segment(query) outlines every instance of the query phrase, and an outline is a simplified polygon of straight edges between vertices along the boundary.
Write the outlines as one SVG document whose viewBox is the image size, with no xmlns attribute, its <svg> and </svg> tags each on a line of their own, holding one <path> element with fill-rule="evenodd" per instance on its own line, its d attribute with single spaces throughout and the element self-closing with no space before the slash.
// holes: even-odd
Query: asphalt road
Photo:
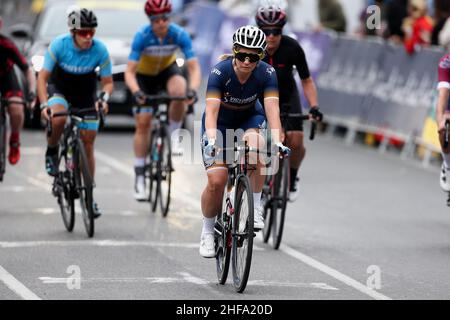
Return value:
<svg viewBox="0 0 450 320">
<path fill-rule="evenodd" d="M 97 186 L 95 195 L 104 213 L 97 221 L 94 239 L 88 239 L 79 213 L 73 233 L 65 231 L 55 198 L 50 193 L 51 180 L 44 171 L 44 133 L 37 131 L 24 131 L 22 139 L 22 160 L 14 167 L 8 166 L 4 182 L 0 186 L 0 299 L 199 299 L 203 300 L 234 299 L 445 299 L 450 299 L 450 278 L 447 273 L 450 262 L 450 210 L 445 204 L 445 196 L 438 184 L 438 168 L 424 169 L 414 161 L 404 162 L 395 154 L 380 155 L 375 150 L 362 146 L 347 147 L 341 139 L 318 135 L 313 143 L 307 141 L 307 156 L 301 171 L 301 197 L 294 203 L 289 203 L 282 247 L 277 251 L 262 242 L 260 233 L 256 238 L 249 282 L 244 294 L 236 294 L 230 280 L 223 286 L 216 284 L 215 259 L 205 259 L 199 256 L 198 250 L 201 227 L 200 195 L 206 180 L 199 157 L 177 161 L 173 184 L 173 201 L 168 217 L 164 219 L 159 212 L 151 214 L 148 203 L 137 203 L 133 198 L 133 176 L 132 131 L 102 132 L 97 139 Z M 81 275 L 81 282 L 76 281 L 76 275 Z"/>
</svg>

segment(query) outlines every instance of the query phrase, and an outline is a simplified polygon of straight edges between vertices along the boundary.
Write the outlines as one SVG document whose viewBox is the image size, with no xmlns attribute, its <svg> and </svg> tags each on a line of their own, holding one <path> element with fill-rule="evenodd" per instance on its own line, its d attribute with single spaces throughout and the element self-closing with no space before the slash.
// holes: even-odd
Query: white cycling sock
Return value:
<svg viewBox="0 0 450 320">
<path fill-rule="evenodd" d="M 145 176 L 143 175 L 138 175 L 136 178 L 136 183 L 139 185 L 143 185 L 145 182 Z"/>
<path fill-rule="evenodd" d="M 175 130 L 180 129 L 182 125 L 182 121 L 174 121 L 170 119 L 169 122 L 169 134 L 172 135 L 172 134 Z"/>
<path fill-rule="evenodd" d="M 204 234 L 208 233 L 213 234 L 214 232 L 214 227 L 216 218 L 209 218 L 203 217 L 203 221 L 202 234 Z"/>
<path fill-rule="evenodd" d="M 450 169 L 450 154 L 445 154 L 441 152 L 443 160 L 444 165 L 446 169 Z"/>
<path fill-rule="evenodd" d="M 255 209 L 260 207 L 261 202 L 261 198 L 262 192 L 258 192 L 260 193 L 253 193 L 254 205 L 254 207 Z"/>
<path fill-rule="evenodd" d="M 145 158 L 135 158 L 135 162 L 134 163 L 135 167 L 144 167 L 145 165 Z"/>
</svg>

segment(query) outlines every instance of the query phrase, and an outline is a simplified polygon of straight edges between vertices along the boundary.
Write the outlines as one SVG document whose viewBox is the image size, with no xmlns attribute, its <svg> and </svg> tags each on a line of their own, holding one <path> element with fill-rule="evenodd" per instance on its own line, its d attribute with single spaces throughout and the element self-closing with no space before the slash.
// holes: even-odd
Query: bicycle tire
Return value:
<svg viewBox="0 0 450 320">
<path fill-rule="evenodd" d="M 234 286 L 237 292 L 241 293 L 245 290 L 248 280 L 250 271 L 253 247 L 254 229 L 254 214 L 253 193 L 249 179 L 246 175 L 242 175 L 238 178 L 236 190 L 233 220 L 232 237 L 232 258 L 233 280 Z M 241 220 L 243 216 L 245 220 Z M 244 211 L 245 207 L 247 212 Z"/>
<path fill-rule="evenodd" d="M 6 117 L 4 109 L 0 105 L 0 182 L 3 181 L 3 177 L 5 172 L 6 164 Z"/>
<path fill-rule="evenodd" d="M 167 216 L 169 209 L 171 197 L 171 180 L 172 168 L 171 149 L 171 145 L 170 138 L 167 131 L 166 127 L 161 127 L 160 134 L 162 138 L 160 151 L 160 155 L 157 167 L 158 171 L 157 180 L 158 195 L 161 212 L 163 217 Z"/>
<path fill-rule="evenodd" d="M 290 169 L 289 158 L 284 158 L 282 161 L 282 165 L 280 169 L 275 176 L 276 183 L 275 184 L 276 187 L 275 190 L 277 192 L 275 201 L 272 201 L 271 213 L 272 243 L 273 248 L 277 250 L 280 245 L 283 233 L 283 232 L 288 195 L 289 181 L 289 171 Z"/>
<path fill-rule="evenodd" d="M 80 198 L 80 205 L 82 210 L 82 214 L 85 227 L 88 237 L 93 237 L 95 230 L 94 220 L 93 203 L 93 183 L 91 174 L 89 169 L 87 157 L 84 145 L 82 141 L 78 139 L 77 146 L 75 152 L 75 158 L 77 161 L 74 171 L 77 182 L 76 184 L 79 192 Z"/>
<path fill-rule="evenodd" d="M 273 176 L 271 175 L 267 175 L 263 189 L 262 196 L 262 201 L 264 205 L 263 207 L 264 209 L 263 214 L 264 222 L 264 227 L 262 230 L 262 234 L 263 242 L 266 243 L 268 242 L 271 232 L 271 224 L 272 220 L 271 213 L 272 193 L 272 189 L 271 186 L 273 182 Z"/>
<path fill-rule="evenodd" d="M 60 161 L 63 170 L 60 170 L 57 177 L 56 176 L 54 182 L 56 185 L 57 195 L 57 199 L 62 217 L 65 227 L 68 232 L 72 232 L 74 227 L 75 219 L 75 203 L 74 192 L 71 190 L 74 188 L 73 177 L 70 171 L 66 169 L 67 167 L 67 155 L 61 155 L 60 158 L 63 161 Z"/>
<path fill-rule="evenodd" d="M 150 208 L 151 212 L 155 212 L 156 208 L 157 198 L 156 190 L 157 192 L 156 183 L 157 183 L 155 178 L 156 174 L 156 169 L 157 159 L 153 159 L 159 155 L 153 153 L 156 147 L 155 145 L 156 141 L 155 137 L 157 136 L 157 131 L 153 129 L 150 140 L 149 163 L 147 166 L 147 170 L 149 190 L 149 198 Z"/>
<path fill-rule="evenodd" d="M 215 238 L 216 260 L 216 269 L 217 273 L 218 281 L 221 285 L 225 284 L 228 276 L 229 267 L 230 263 L 231 251 L 231 232 L 229 222 L 229 218 L 227 214 L 227 205 L 226 201 L 227 197 L 227 191 L 228 187 L 226 186 L 224 190 L 221 213 L 217 217 L 215 228 Z M 221 230 L 217 230 L 218 227 Z"/>
</svg>

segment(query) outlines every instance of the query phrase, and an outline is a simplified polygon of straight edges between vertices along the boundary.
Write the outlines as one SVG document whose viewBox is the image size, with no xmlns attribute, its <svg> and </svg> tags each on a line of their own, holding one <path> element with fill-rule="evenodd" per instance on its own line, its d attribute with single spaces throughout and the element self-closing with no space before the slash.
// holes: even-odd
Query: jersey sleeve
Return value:
<svg viewBox="0 0 450 320">
<path fill-rule="evenodd" d="M 275 69 L 271 66 L 267 64 L 263 67 L 263 69 L 265 80 L 263 86 L 264 95 L 264 99 L 271 98 L 279 98 L 278 85 L 277 77 Z"/>
<path fill-rule="evenodd" d="M 188 60 L 194 58 L 195 58 L 195 54 L 193 48 L 191 39 L 189 35 L 186 31 L 183 30 L 180 35 L 179 41 L 179 45 L 181 50 L 185 56 L 185 59 Z"/>
<path fill-rule="evenodd" d="M 295 41 L 295 45 L 297 52 L 294 56 L 293 54 L 294 59 L 294 63 L 293 63 L 296 67 L 300 77 L 303 80 L 308 78 L 311 76 L 310 73 L 305 53 L 301 46 Z"/>
<path fill-rule="evenodd" d="M 29 65 L 27 61 L 23 55 L 20 52 L 17 47 L 12 41 L 8 39 L 8 40 L 5 41 L 4 46 L 7 50 L 8 58 L 16 64 L 22 71 L 26 71 L 29 67 Z"/>
<path fill-rule="evenodd" d="M 44 60 L 43 69 L 48 70 L 46 71 L 52 72 L 55 65 L 58 61 L 58 59 L 59 51 L 63 49 L 63 45 L 62 41 L 57 41 L 60 39 L 58 39 L 51 42 L 44 56 Z"/>
<path fill-rule="evenodd" d="M 438 71 L 438 89 L 443 88 L 445 88 L 450 89 L 450 55 L 448 55 L 441 59 L 441 60 L 439 64 Z"/>
<path fill-rule="evenodd" d="M 101 48 L 100 60 L 99 67 L 100 69 L 99 73 L 102 78 L 111 76 L 112 74 L 112 66 L 110 56 L 106 46 L 102 45 Z"/>
<path fill-rule="evenodd" d="M 209 100 L 207 99 L 221 100 L 222 92 L 222 82 L 223 72 L 219 70 L 219 69 L 216 65 L 211 71 L 208 80 L 206 95 L 206 99 Z"/>
<path fill-rule="evenodd" d="M 140 60 L 141 54 L 143 50 L 143 46 L 144 40 L 142 32 L 137 32 L 134 37 L 131 48 L 131 51 L 129 56 L 128 59 L 136 62 Z"/>
</svg>

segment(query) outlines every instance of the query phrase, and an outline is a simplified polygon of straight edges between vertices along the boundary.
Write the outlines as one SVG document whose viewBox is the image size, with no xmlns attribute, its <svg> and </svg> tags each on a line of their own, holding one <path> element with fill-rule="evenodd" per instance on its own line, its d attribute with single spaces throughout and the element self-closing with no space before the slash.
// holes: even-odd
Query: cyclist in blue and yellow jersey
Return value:
<svg viewBox="0 0 450 320">
<path fill-rule="evenodd" d="M 272 143 L 276 144 L 283 152 L 289 153 L 289 149 L 282 145 L 283 135 L 280 122 L 277 76 L 273 67 L 262 61 L 266 47 L 266 37 L 261 30 L 253 26 L 245 26 L 238 29 L 233 36 L 233 55 L 222 57 L 222 61 L 215 66 L 209 75 L 206 98 L 206 107 L 202 121 L 202 149 L 204 163 L 208 180 L 207 185 L 202 194 L 201 201 L 203 216 L 203 225 L 200 244 L 200 255 L 207 258 L 215 257 L 214 242 L 214 226 L 216 217 L 222 207 L 222 193 L 227 182 L 228 173 L 227 168 L 228 159 L 233 158 L 234 152 L 229 153 L 225 152 L 221 156 L 215 157 L 218 147 L 233 147 L 235 141 L 226 136 L 230 129 L 234 133 L 240 129 L 243 139 L 248 141 L 248 146 L 261 149 L 265 148 L 265 141 L 259 129 L 266 129 L 266 119 L 272 132 Z M 254 228 L 258 230 L 264 227 L 263 210 L 261 203 L 261 194 L 265 178 L 264 173 L 265 164 L 259 157 L 249 175 L 252 186 L 254 202 Z M 263 102 L 264 108 L 259 101 L 259 96 Z"/>
<path fill-rule="evenodd" d="M 25 58 L 20 52 L 14 43 L 4 35 L 0 34 L 0 95 L 2 99 L 7 99 L 9 104 L 7 110 L 9 116 L 11 131 L 9 142 L 10 147 L 8 157 L 9 163 L 13 165 L 17 164 L 20 159 L 20 131 L 23 126 L 24 120 L 24 112 L 23 105 L 15 102 L 22 102 L 24 95 L 30 103 L 30 107 L 34 108 L 36 95 L 35 91 L 36 81 L 34 73 Z M 18 66 L 19 68 L 26 76 L 28 84 L 27 92 L 22 92 L 14 70 L 14 65 Z M 0 16 L 0 31 L 4 22 Z"/>
<path fill-rule="evenodd" d="M 97 39 L 93 38 L 97 27 L 97 19 L 94 13 L 87 9 L 74 8 L 68 15 L 68 25 L 71 33 L 59 36 L 51 42 L 45 55 L 43 68 L 38 75 L 38 94 L 41 104 L 41 117 L 49 122 L 47 111 L 56 112 L 71 108 L 81 109 L 102 107 L 106 114 L 108 110 L 107 101 L 113 90 L 112 67 L 108 51 L 105 45 Z M 93 178 L 95 171 L 94 143 L 99 126 L 99 121 L 96 111 L 84 116 L 84 120 L 80 127 L 80 134 L 85 146 L 91 173 Z M 58 141 L 64 129 L 66 117 L 51 118 L 53 128 L 52 135 L 47 139 L 48 144 L 45 159 L 47 173 L 52 176 L 56 175 L 58 170 L 56 166 L 58 153 Z M 102 91 L 97 98 L 97 77 L 96 68 L 98 68 L 101 81 Z M 101 215 L 100 211 L 96 203 L 94 203 L 95 218 Z"/>
<path fill-rule="evenodd" d="M 281 111 L 296 114 L 302 114 L 302 109 L 298 89 L 294 77 L 293 71 L 295 67 L 300 77 L 305 96 L 311 108 L 309 112 L 315 120 L 321 121 L 323 116 L 318 107 L 318 99 L 316 87 L 313 79 L 310 73 L 304 50 L 296 40 L 288 36 L 282 34 L 283 28 L 287 21 L 286 11 L 275 5 L 259 6 L 255 18 L 257 24 L 265 34 L 267 38 L 267 54 L 263 60 L 273 66 L 276 71 L 279 85 L 280 103 Z M 288 118 L 286 122 L 286 144 L 292 151 L 290 159 L 290 185 L 289 200 L 293 201 L 298 197 L 299 191 L 299 181 L 298 172 L 302 161 L 306 152 L 303 141 L 303 122 L 297 118 Z"/>
<path fill-rule="evenodd" d="M 173 101 L 169 107 L 169 134 L 180 128 L 186 112 L 186 106 L 193 103 L 196 97 L 196 91 L 200 85 L 201 79 L 200 66 L 192 48 L 192 43 L 189 34 L 179 26 L 169 21 L 172 8 L 170 0 L 147 0 L 145 6 L 145 12 L 149 18 L 150 24 L 143 27 L 137 32 L 134 38 L 125 76 L 125 80 L 128 87 L 133 94 L 135 101 L 141 108 L 139 113 L 135 112 L 135 119 L 136 127 L 134 139 L 135 167 L 135 199 L 144 202 L 147 198 L 144 174 L 145 161 L 149 147 L 149 136 L 153 109 L 144 107 L 146 94 L 155 94 L 165 89 L 170 96 L 188 96 L 193 98 L 186 101 Z M 183 76 L 182 70 L 176 63 L 176 52 L 179 48 L 183 52 L 187 64 L 188 74 L 188 83 Z M 183 154 L 178 139 L 172 139 L 172 154 L 177 155 Z"/>
</svg>

